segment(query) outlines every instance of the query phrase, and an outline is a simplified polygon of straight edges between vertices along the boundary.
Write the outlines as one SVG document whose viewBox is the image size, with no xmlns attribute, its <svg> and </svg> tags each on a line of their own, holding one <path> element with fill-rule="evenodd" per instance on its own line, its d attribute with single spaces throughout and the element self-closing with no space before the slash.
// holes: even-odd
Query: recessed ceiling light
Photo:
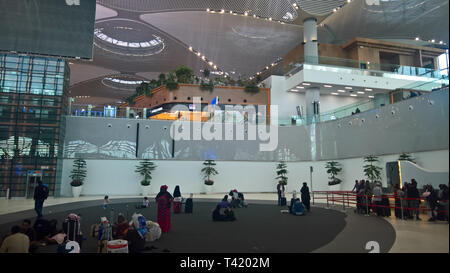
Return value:
<svg viewBox="0 0 450 273">
<path fill-rule="evenodd" d="M 324 85 L 324 87 L 331 88 L 333 86 L 329 85 Z"/>
<path fill-rule="evenodd" d="M 210 10 L 208 7 L 206 11 L 209 12 Z"/>
<path fill-rule="evenodd" d="M 373 89 L 367 88 L 364 89 L 367 91 L 373 91 Z"/>
<path fill-rule="evenodd" d="M 306 86 L 310 86 L 312 84 L 308 83 L 301 83 Z"/>
<path fill-rule="evenodd" d="M 350 89 L 351 91 L 352 87 L 345 87 L 345 89 Z"/>
<path fill-rule="evenodd" d="M 194 49 L 191 47 L 189 47 L 189 50 L 192 51 Z"/>
<path fill-rule="evenodd" d="M 358 96 L 356 94 L 351 94 L 350 96 L 354 97 Z"/>
<path fill-rule="evenodd" d="M 439 44 L 443 44 L 443 41 L 440 41 Z"/>
<path fill-rule="evenodd" d="M 306 87 L 301 86 L 297 86 L 297 88 L 304 89 Z"/>
<path fill-rule="evenodd" d="M 433 39 L 430 41 L 433 43 L 435 43 L 435 40 Z"/>
<path fill-rule="evenodd" d="M 338 95 L 338 93 L 331 92 L 333 93 L 330 94 L 334 95 Z"/>
<path fill-rule="evenodd" d="M 336 91 L 343 93 L 347 91 L 344 90 L 338 90 Z"/>
<path fill-rule="evenodd" d="M 370 98 L 374 98 L 374 96 L 370 96 L 372 95 L 368 96 Z"/>
<path fill-rule="evenodd" d="M 200 56 L 202 54 L 199 52 L 198 51 L 197 56 Z"/>
<path fill-rule="evenodd" d="M 359 94 L 366 94 L 364 92 L 360 91 L 356 92 Z"/>
</svg>

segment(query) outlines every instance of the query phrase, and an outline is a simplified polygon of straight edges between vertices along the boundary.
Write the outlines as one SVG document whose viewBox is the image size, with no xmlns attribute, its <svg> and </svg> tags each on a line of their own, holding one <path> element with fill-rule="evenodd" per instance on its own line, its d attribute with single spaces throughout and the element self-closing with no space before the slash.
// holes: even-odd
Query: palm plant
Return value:
<svg viewBox="0 0 450 273">
<path fill-rule="evenodd" d="M 402 153 L 402 155 L 401 153 L 398 159 L 398 161 L 409 161 L 413 163 L 417 163 L 415 162 L 415 158 L 413 158 L 410 154 L 406 153 Z"/>
<path fill-rule="evenodd" d="M 283 185 L 287 185 L 288 178 L 287 175 L 288 172 L 286 163 L 284 161 L 280 161 L 277 166 L 277 170 L 276 172 L 278 176 L 276 178 L 277 180 L 281 180 Z"/>
<path fill-rule="evenodd" d="M 141 174 L 139 175 L 143 176 L 143 180 L 140 182 L 142 186 L 149 186 L 151 182 L 152 177 L 151 175 L 152 171 L 156 168 L 156 166 L 152 161 L 148 159 L 143 159 L 145 160 L 142 160 L 135 171 L 135 172 Z"/>
<path fill-rule="evenodd" d="M 213 185 L 214 181 L 210 179 L 210 177 L 215 175 L 219 174 L 217 170 L 213 167 L 217 164 L 213 161 L 215 160 L 204 160 L 206 161 L 202 164 L 205 166 L 201 171 L 203 173 L 203 177 L 205 180 L 205 185 Z"/>
<path fill-rule="evenodd" d="M 82 186 L 83 182 L 87 175 L 86 165 L 87 165 L 85 160 L 81 159 L 75 159 L 73 163 L 73 168 L 69 177 L 72 179 L 71 186 L 76 187 Z"/>
<path fill-rule="evenodd" d="M 342 170 L 342 168 L 338 168 L 341 166 L 340 163 L 339 163 L 335 161 L 329 161 L 331 162 L 327 162 L 325 168 L 327 169 L 327 173 L 330 174 L 328 185 L 336 185 L 341 183 L 342 181 L 340 178 L 336 177 Z"/>
<path fill-rule="evenodd" d="M 370 155 L 366 157 L 364 157 L 364 162 L 368 162 L 369 164 L 363 166 L 365 175 L 369 180 L 373 183 L 374 180 L 378 180 L 381 179 L 381 174 L 380 176 L 381 171 L 381 168 L 377 166 L 373 165 L 376 162 L 378 162 L 378 158 L 376 156 Z"/>
</svg>

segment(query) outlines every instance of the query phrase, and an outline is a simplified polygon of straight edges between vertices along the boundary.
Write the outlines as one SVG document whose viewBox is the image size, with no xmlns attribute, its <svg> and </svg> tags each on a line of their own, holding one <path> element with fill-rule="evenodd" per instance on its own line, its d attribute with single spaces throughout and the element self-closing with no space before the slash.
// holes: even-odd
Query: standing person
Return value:
<svg viewBox="0 0 450 273">
<path fill-rule="evenodd" d="M 437 193 L 431 185 L 427 185 L 426 187 L 426 191 L 424 194 L 424 195 L 426 199 L 427 205 L 430 210 L 430 217 L 428 221 L 435 221 L 437 216 L 437 212 L 436 210 L 438 203 L 438 195 Z"/>
<path fill-rule="evenodd" d="M 375 208 L 375 209 L 377 216 L 383 216 L 384 214 L 383 215 L 382 201 L 382 191 L 381 184 L 377 182 L 373 190 L 374 199 L 373 197 Z"/>
<path fill-rule="evenodd" d="M 402 210 L 402 203 L 401 205 L 402 200 L 401 200 L 404 196 L 405 193 L 401 190 L 399 185 L 397 183 L 394 188 L 395 209 L 395 217 L 399 219 L 402 219 L 402 213 L 401 208 Z"/>
<path fill-rule="evenodd" d="M 352 192 L 356 192 L 356 194 L 359 190 L 359 184 L 358 180 L 355 180 L 355 184 L 352 190 L 350 191 Z"/>
<path fill-rule="evenodd" d="M 182 199 L 180 189 L 181 188 L 177 185 L 175 188 L 173 195 L 173 205 L 174 203 L 173 209 L 174 213 L 180 213 L 181 211 L 181 203 Z"/>
<path fill-rule="evenodd" d="M 170 210 L 173 199 L 172 195 L 167 191 L 168 187 L 167 185 L 163 185 L 160 189 L 160 194 L 159 192 L 155 199 L 158 205 L 158 210 L 157 221 L 161 228 L 162 233 L 163 232 L 168 232 L 170 231 L 171 221 L 171 212 Z"/>
<path fill-rule="evenodd" d="M 303 186 L 301 189 L 301 197 L 303 205 L 304 205 L 308 212 L 310 212 L 310 196 L 309 189 L 306 182 L 305 183 L 304 181 Z"/>
<path fill-rule="evenodd" d="M 46 199 L 47 199 L 49 192 L 48 188 L 45 186 L 43 184 L 40 178 L 41 177 L 37 177 L 37 181 L 38 185 L 35 190 L 34 193 L 35 206 L 34 210 L 36 211 L 38 219 L 39 217 L 40 219 L 43 215 L 42 214 L 43 204 Z"/>
<path fill-rule="evenodd" d="M 369 180 L 367 180 L 365 181 L 364 190 L 364 194 L 366 199 L 367 207 L 367 214 L 370 214 L 370 212 L 372 205 L 372 192 Z"/>
<path fill-rule="evenodd" d="M 285 188 L 285 187 L 282 181 L 280 180 L 277 186 L 278 200 L 278 205 L 281 206 L 281 197 L 284 196 Z"/>
<path fill-rule="evenodd" d="M 449 202 L 448 204 L 449 195 L 448 186 L 444 184 L 440 184 L 442 185 L 439 185 L 440 190 L 439 193 L 439 204 L 441 205 L 441 209 L 445 211 L 443 213 L 447 221 L 449 220 Z"/>
<path fill-rule="evenodd" d="M 416 216 L 416 220 L 420 221 L 419 214 L 420 199 L 420 195 L 418 190 L 417 187 L 417 183 L 415 179 L 411 179 L 411 184 L 409 184 L 407 195 L 408 201 L 408 207 L 410 210 L 409 218 L 413 220 L 414 215 Z"/>
<path fill-rule="evenodd" d="M 110 204 L 109 196 L 107 194 L 104 198 L 104 202 L 103 207 L 105 210 L 107 209 L 109 204 Z"/>
<path fill-rule="evenodd" d="M 28 236 L 20 232 L 21 228 L 17 225 L 16 225 L 11 228 L 11 233 L 3 242 L 0 248 L 0 253 L 29 253 L 30 240 L 29 240 Z"/>
</svg>

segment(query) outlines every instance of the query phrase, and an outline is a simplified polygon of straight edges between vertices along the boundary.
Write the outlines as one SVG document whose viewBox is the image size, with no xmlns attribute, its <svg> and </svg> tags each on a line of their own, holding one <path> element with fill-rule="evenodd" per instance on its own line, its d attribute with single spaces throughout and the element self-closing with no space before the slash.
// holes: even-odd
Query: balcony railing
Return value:
<svg viewBox="0 0 450 273">
<path fill-rule="evenodd" d="M 307 67 L 304 65 L 316 65 L 333 66 L 328 70 L 336 72 L 344 72 L 355 74 L 365 74 L 373 76 L 387 77 L 391 74 L 420 77 L 416 79 L 419 80 L 422 78 L 437 79 L 446 80 L 448 85 L 448 75 L 442 73 L 442 71 L 428 68 L 408 66 L 403 65 L 380 63 L 366 62 L 358 60 L 338 58 L 322 56 L 302 56 L 284 68 L 284 75 L 289 77 Z M 349 69 L 343 69 L 345 68 L 351 68 Z M 312 67 L 308 67 L 313 69 Z"/>
</svg>

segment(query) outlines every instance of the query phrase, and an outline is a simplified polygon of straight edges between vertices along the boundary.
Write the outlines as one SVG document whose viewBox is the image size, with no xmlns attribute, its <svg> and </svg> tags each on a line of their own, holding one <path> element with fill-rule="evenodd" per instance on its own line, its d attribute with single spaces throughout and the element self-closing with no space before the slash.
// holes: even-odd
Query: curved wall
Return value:
<svg viewBox="0 0 450 273">
<path fill-rule="evenodd" d="M 139 184 L 140 178 L 134 171 L 138 164 L 138 160 L 105 160 L 92 159 L 87 160 L 88 174 L 82 191 L 82 195 L 140 195 L 141 191 Z M 213 178 L 215 182 L 213 192 L 226 193 L 235 188 L 243 192 L 275 192 L 277 182 L 275 178 L 277 162 L 231 161 L 219 161 L 216 166 L 220 174 Z M 328 187 L 328 175 L 325 168 L 326 161 L 288 162 L 288 179 L 287 191 L 300 190 L 301 182 L 307 182 L 310 188 L 310 166 L 313 166 L 312 181 L 312 190 L 352 190 L 355 179 L 365 179 L 363 171 L 363 158 L 352 158 L 338 161 L 342 164 L 343 171 L 339 176 L 344 182 L 340 185 Z M 191 193 L 200 193 L 205 191 L 200 171 L 202 167 L 202 161 L 154 160 L 157 167 L 152 174 L 152 192 L 157 193 L 161 184 L 169 185 L 169 191 L 173 192 L 174 187 L 179 184 L 184 197 Z M 433 171 L 448 172 L 449 168 L 449 150 L 416 153 L 412 154 L 420 166 Z M 71 190 L 69 174 L 72 167 L 73 159 L 65 159 L 62 175 L 61 196 L 71 196 Z M 378 166 L 382 167 L 382 184 L 386 186 L 386 180 L 385 167 L 387 162 L 398 160 L 398 154 L 380 156 Z"/>
</svg>

